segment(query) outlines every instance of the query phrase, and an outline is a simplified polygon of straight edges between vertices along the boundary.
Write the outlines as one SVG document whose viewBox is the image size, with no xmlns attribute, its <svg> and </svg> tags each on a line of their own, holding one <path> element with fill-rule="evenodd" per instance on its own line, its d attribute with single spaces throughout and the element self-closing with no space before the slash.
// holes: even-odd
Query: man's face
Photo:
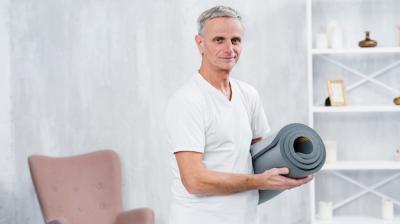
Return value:
<svg viewBox="0 0 400 224">
<path fill-rule="evenodd" d="M 209 67 L 214 70 L 219 70 L 230 71 L 238 61 L 242 48 L 241 44 L 243 35 L 243 28 L 239 20 L 235 18 L 222 17 L 218 17 L 207 21 L 204 28 L 204 32 L 203 36 L 196 35 L 196 42 L 198 46 L 199 50 L 203 57 L 203 65 Z"/>
</svg>

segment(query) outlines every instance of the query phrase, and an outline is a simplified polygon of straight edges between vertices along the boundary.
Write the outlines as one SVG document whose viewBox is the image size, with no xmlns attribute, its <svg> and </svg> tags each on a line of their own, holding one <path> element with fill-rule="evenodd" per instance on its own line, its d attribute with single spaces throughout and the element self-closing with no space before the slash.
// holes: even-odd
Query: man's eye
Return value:
<svg viewBox="0 0 400 224">
<path fill-rule="evenodd" d="M 221 38 L 217 38 L 216 41 L 218 43 L 223 43 L 223 39 Z"/>
<path fill-rule="evenodd" d="M 232 44 L 236 45 L 240 43 L 241 42 L 240 39 L 233 39 L 232 42 Z"/>
</svg>

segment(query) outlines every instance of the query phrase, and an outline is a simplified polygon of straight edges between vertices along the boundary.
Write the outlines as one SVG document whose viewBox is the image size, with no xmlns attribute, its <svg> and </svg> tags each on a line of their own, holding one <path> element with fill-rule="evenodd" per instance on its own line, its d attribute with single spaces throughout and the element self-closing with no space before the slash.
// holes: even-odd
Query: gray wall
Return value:
<svg viewBox="0 0 400 224">
<path fill-rule="evenodd" d="M 124 205 L 126 209 L 149 205 L 156 211 L 157 223 L 167 223 L 169 196 L 169 157 L 164 133 L 163 114 L 168 97 L 196 71 L 199 66 L 200 58 L 195 47 L 196 18 L 202 11 L 221 2 L 217 1 L 179 1 L 83 0 L 77 1 L 47 0 L 34 1 L 26 0 L 3 0 L 0 4 L 0 47 L 1 78 L 0 87 L 0 144 L 2 155 L 0 159 L 0 223 L 41 223 L 42 219 L 30 179 L 27 164 L 27 156 L 34 154 L 61 156 L 88 152 L 96 149 L 111 148 L 116 150 L 122 158 Z M 224 1 L 223 3 L 237 8 L 244 16 L 246 27 L 246 38 L 242 58 L 233 75 L 254 85 L 259 91 L 272 127 L 276 130 L 288 122 L 307 122 L 306 65 L 306 1 L 292 0 L 248 1 Z M 307 188 L 291 190 L 260 207 L 263 223 L 308 223 Z"/>
<path fill-rule="evenodd" d="M 14 218 L 16 211 L 14 196 L 15 196 L 14 185 L 15 187 L 15 168 L 14 153 L 11 138 L 12 137 L 11 130 L 11 99 L 10 97 L 11 91 L 10 51 L 9 20 L 9 8 L 10 6 L 9 1 L 1 0 L 0 3 L 0 109 L 0 150 L 1 154 L 0 159 L 0 217 L 0 223 L 9 223 L 14 220 Z"/>
</svg>

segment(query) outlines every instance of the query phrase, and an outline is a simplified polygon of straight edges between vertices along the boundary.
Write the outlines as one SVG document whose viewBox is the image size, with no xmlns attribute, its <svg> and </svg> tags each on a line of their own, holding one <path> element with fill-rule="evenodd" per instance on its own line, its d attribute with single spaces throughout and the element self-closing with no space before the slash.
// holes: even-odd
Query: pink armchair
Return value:
<svg viewBox="0 0 400 224">
<path fill-rule="evenodd" d="M 119 157 L 113 150 L 103 150 L 81 155 L 55 158 L 46 156 L 32 155 L 28 159 L 31 175 L 43 216 L 46 224 L 154 224 L 154 214 L 152 210 L 148 208 L 141 208 L 128 211 L 122 211 L 121 174 Z"/>
</svg>

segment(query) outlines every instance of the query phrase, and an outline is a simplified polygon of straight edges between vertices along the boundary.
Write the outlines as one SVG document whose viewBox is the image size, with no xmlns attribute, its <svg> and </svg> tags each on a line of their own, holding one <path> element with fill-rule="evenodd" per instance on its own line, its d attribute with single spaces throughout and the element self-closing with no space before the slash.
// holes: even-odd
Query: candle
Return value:
<svg viewBox="0 0 400 224">
<path fill-rule="evenodd" d="M 400 46 L 400 23 L 398 26 L 397 24 L 398 36 L 398 46 Z"/>
<path fill-rule="evenodd" d="M 336 162 L 337 160 L 337 142 L 335 141 L 326 141 L 324 142 L 326 153 L 326 162 L 329 163 Z"/>
<path fill-rule="evenodd" d="M 394 209 L 393 202 L 389 200 L 384 199 L 383 201 L 382 199 L 382 218 L 387 221 L 392 221 L 394 218 Z"/>
<path fill-rule="evenodd" d="M 333 215 L 332 202 L 328 202 L 320 201 L 319 204 L 319 219 L 324 220 L 331 220 Z"/>
<path fill-rule="evenodd" d="M 342 32 L 340 28 L 337 28 L 333 34 L 332 32 L 331 37 L 328 37 L 329 40 L 330 38 L 330 42 L 329 44 L 331 48 L 343 48 L 343 37 Z"/>
<path fill-rule="evenodd" d="M 316 36 L 316 44 L 315 44 L 317 49 L 324 49 L 328 48 L 328 41 L 327 34 L 323 33 L 318 33 Z"/>
<path fill-rule="evenodd" d="M 400 161 L 400 148 L 396 150 L 395 160 Z"/>
</svg>

